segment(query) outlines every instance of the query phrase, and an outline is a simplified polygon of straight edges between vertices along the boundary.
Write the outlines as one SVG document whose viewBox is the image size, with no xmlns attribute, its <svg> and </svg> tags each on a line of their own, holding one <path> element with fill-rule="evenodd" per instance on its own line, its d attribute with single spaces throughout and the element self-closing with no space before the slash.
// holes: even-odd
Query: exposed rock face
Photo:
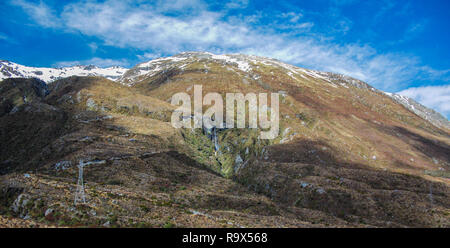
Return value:
<svg viewBox="0 0 450 248">
<path fill-rule="evenodd" d="M 47 85 L 43 81 L 36 79 L 29 79 L 25 80 L 21 79 L 7 79 L 2 82 L 0 88 L 0 116 L 10 113 L 14 113 L 18 111 L 19 107 L 24 104 L 33 102 L 37 99 L 40 99 L 48 94 Z"/>
<path fill-rule="evenodd" d="M 10 214 L 17 218 L 31 218 L 25 223 L 45 220 L 47 224 L 69 226 L 138 226 L 162 227 L 166 226 L 227 227 L 321 227 L 326 226 L 355 227 L 380 226 L 449 227 L 450 192 L 448 171 L 450 167 L 450 135 L 447 129 L 437 127 L 407 109 L 383 93 L 358 80 L 339 75 L 298 68 L 272 59 L 239 55 L 216 55 L 208 53 L 185 53 L 142 63 L 126 73 L 116 82 L 98 77 L 67 77 L 48 84 L 47 90 L 41 82 L 31 79 L 8 79 L 0 83 L 0 94 L 3 112 L 0 117 L 0 185 L 0 215 Z M 193 84 L 202 84 L 204 92 L 280 93 L 280 135 L 274 140 L 259 140 L 259 129 L 216 128 L 208 129 L 174 129 L 170 123 L 171 112 L 176 108 L 166 102 L 178 91 L 193 95 Z M 79 162 L 84 163 L 84 178 L 87 204 L 81 207 L 73 206 Z M 27 203 L 16 201 L 20 194 L 26 195 Z"/>
<path fill-rule="evenodd" d="M 30 200 L 31 196 L 27 194 L 20 194 L 17 198 L 13 203 L 11 207 L 12 211 L 18 214 L 19 214 L 20 217 L 23 218 L 27 215 L 27 211 L 26 207 Z"/>
<path fill-rule="evenodd" d="M 389 96 L 394 100 L 413 112 L 419 116 L 430 122 L 436 126 L 442 128 L 450 129 L 450 122 L 443 116 L 439 113 L 433 110 L 422 105 L 411 98 L 397 94 L 391 93 L 385 93 Z"/>
</svg>

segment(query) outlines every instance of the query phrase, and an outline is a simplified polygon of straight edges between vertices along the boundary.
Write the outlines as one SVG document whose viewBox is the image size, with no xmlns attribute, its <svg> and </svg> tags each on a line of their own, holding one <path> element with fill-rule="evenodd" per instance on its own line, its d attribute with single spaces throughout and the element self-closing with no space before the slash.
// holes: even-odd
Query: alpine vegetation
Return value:
<svg viewBox="0 0 450 248">
<path fill-rule="evenodd" d="M 65 74 L 47 74 L 56 77 L 30 78 L 32 74 L 17 75 L 21 67 L 4 68 L 1 72 L 6 78 L 0 82 L 0 149 L 0 227 L 58 226 L 64 227 L 449 227 L 450 193 L 449 169 L 450 133 L 447 125 L 433 125 L 434 114 L 426 118 L 404 105 L 419 110 L 418 105 L 405 101 L 400 102 L 363 81 L 344 75 L 301 68 L 270 58 L 237 54 L 217 55 L 205 52 L 187 52 L 138 64 L 114 80 L 106 75 L 92 75 L 64 69 Z M 193 234 L 186 239 L 192 244 L 201 238 Z"/>
</svg>

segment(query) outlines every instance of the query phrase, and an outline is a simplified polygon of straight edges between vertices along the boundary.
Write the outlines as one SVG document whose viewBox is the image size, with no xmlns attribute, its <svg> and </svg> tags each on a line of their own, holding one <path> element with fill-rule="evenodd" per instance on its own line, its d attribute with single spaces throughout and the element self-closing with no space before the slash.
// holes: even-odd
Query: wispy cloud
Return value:
<svg viewBox="0 0 450 248">
<path fill-rule="evenodd" d="M 119 60 L 109 59 L 95 57 L 87 60 L 75 61 L 64 61 L 58 62 L 53 65 L 55 67 L 64 67 L 80 65 L 93 65 L 104 68 L 106 67 L 117 66 L 127 67 L 131 65 L 129 63 L 127 60 L 123 59 Z"/>
<path fill-rule="evenodd" d="M 282 13 L 281 12 L 280 17 L 289 19 L 290 22 L 295 23 L 301 18 L 303 17 L 303 14 L 302 13 L 288 12 L 286 13 Z"/>
<path fill-rule="evenodd" d="M 92 42 L 88 44 L 89 48 L 91 49 L 92 53 L 95 53 L 97 51 L 98 47 L 98 45 L 94 42 Z"/>
<path fill-rule="evenodd" d="M 424 19 L 420 20 L 411 22 L 407 29 L 404 31 L 403 36 L 401 39 L 394 41 L 388 43 L 392 44 L 398 44 L 410 41 L 414 39 L 424 32 L 428 24 L 428 20 Z"/>
<path fill-rule="evenodd" d="M 11 38 L 5 34 L 1 33 L 0 34 L 0 40 L 8 42 L 11 41 Z"/>
<path fill-rule="evenodd" d="M 141 53 L 140 59 L 150 58 L 157 54 L 172 54 L 188 50 L 199 50 L 220 53 L 245 53 L 276 58 L 286 62 L 309 68 L 341 73 L 356 77 L 384 90 L 397 91 L 408 86 L 409 82 L 418 78 L 425 80 L 448 79 L 448 72 L 435 70 L 422 64 L 419 58 L 406 54 L 380 52 L 369 45 L 356 43 L 341 44 L 333 38 L 310 30 L 314 26 L 313 22 L 303 20 L 303 13 L 291 12 L 266 18 L 260 13 L 245 15 L 230 15 L 226 9 L 215 11 L 209 10 L 207 4 L 199 0 L 195 1 L 179 0 L 175 1 L 158 1 L 153 5 L 143 1 L 135 2 L 129 1 L 109 0 L 100 2 L 84 0 L 76 3 L 67 4 L 55 19 L 64 26 L 59 28 L 65 32 L 75 32 L 98 38 L 108 45 L 117 47 L 138 49 Z M 48 22 L 48 16 L 53 16 L 53 12 L 44 3 L 34 4 L 21 0 L 19 5 L 26 9 L 38 8 L 41 12 L 41 18 L 36 18 L 36 22 L 45 27 L 57 27 Z M 352 21 L 341 17 L 341 23 L 336 23 L 330 29 L 343 34 L 352 28 Z M 247 5 L 246 1 L 230 1 L 229 6 L 237 7 Z M 340 13 L 335 9 L 333 13 L 337 19 Z M 393 8 L 389 0 L 386 9 Z M 348 4 L 355 1 L 338 2 L 342 4 Z M 379 12 L 380 19 L 386 10 Z"/>
<path fill-rule="evenodd" d="M 390 0 L 383 0 L 379 2 L 383 3 L 380 5 L 382 6 L 375 14 L 373 19 L 374 23 L 378 23 L 386 14 L 397 5 L 396 4 L 394 1 Z"/>
<path fill-rule="evenodd" d="M 23 0 L 14 0 L 9 2 L 10 4 L 21 7 L 29 16 L 32 19 L 38 24 L 44 27 L 56 27 L 60 26 L 59 20 L 52 9 L 42 1 L 35 3 Z"/>
<path fill-rule="evenodd" d="M 248 6 L 249 2 L 249 0 L 231 0 L 225 4 L 226 8 L 232 9 L 236 9 L 245 8 Z"/>
<path fill-rule="evenodd" d="M 410 97 L 414 99 L 420 103 L 437 111 L 445 115 L 449 120 L 450 116 L 450 85 L 444 85 L 442 86 L 433 86 L 419 87 L 409 88 L 405 90 L 398 92 L 399 94 Z"/>
<path fill-rule="evenodd" d="M 18 42 L 13 38 L 6 34 L 0 32 L 0 41 L 7 43 L 14 44 L 18 44 Z"/>
<path fill-rule="evenodd" d="M 136 56 L 141 60 L 149 60 L 158 58 L 164 56 L 160 53 L 146 53 L 142 54 Z"/>
</svg>

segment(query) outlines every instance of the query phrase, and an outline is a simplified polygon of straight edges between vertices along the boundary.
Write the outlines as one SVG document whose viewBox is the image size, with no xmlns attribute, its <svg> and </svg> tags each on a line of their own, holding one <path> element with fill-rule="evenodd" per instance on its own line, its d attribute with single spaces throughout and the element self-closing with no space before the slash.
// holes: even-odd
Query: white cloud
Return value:
<svg viewBox="0 0 450 248">
<path fill-rule="evenodd" d="M 107 67 L 116 66 L 120 66 L 125 67 L 129 66 L 129 62 L 123 59 L 121 60 L 107 59 L 95 57 L 87 60 L 75 61 L 64 61 L 58 62 L 53 65 L 55 67 L 66 67 L 80 65 L 93 65 L 104 68 Z"/>
<path fill-rule="evenodd" d="M 205 8 L 208 6 L 201 0 L 157 0 L 154 4 L 155 7 L 152 9 L 155 11 L 161 12 L 170 11 L 170 12 L 183 10 L 182 11 L 184 12 L 186 11 L 190 12 L 200 10 Z M 140 2 L 144 2 L 146 1 L 142 1 Z"/>
<path fill-rule="evenodd" d="M 407 96 L 414 99 L 418 102 L 441 113 L 448 118 L 450 117 L 450 85 L 445 85 L 441 86 L 430 86 L 409 88 L 404 90 L 397 93 L 401 95 Z"/>
<path fill-rule="evenodd" d="M 429 21 L 427 19 L 423 19 L 419 21 L 414 21 L 410 23 L 409 27 L 405 30 L 402 38 L 401 39 L 389 42 L 388 44 L 398 44 L 410 41 L 414 39 L 420 35 L 425 31 Z"/>
<path fill-rule="evenodd" d="M 235 47 L 241 47 L 250 43 L 255 39 L 251 36 L 245 37 L 249 32 L 248 28 L 243 25 L 234 25 L 220 20 L 221 15 L 215 12 L 203 11 L 194 16 L 179 17 L 167 16 L 154 11 L 151 6 L 144 5 L 134 8 L 124 2 L 118 1 L 108 1 L 104 3 L 85 2 L 81 4 L 73 4 L 67 6 L 61 16 L 67 27 L 87 35 L 97 36 L 104 40 L 109 45 L 124 47 L 133 47 L 141 49 L 153 49 L 168 53 L 174 53 L 182 51 L 188 48 L 193 49 L 208 48 L 214 46 L 218 46 L 226 48 Z"/>
<path fill-rule="evenodd" d="M 290 22 L 296 23 L 299 19 L 303 17 L 303 14 L 302 13 L 288 12 L 286 13 L 282 13 L 280 16 L 280 17 L 289 19 Z"/>
<path fill-rule="evenodd" d="M 44 27 L 57 27 L 60 25 L 59 21 L 57 17 L 54 13 L 53 10 L 42 1 L 40 1 L 38 5 L 38 3 L 33 3 L 28 1 L 22 0 L 14 0 L 9 2 L 12 3 L 10 4 L 21 7 L 35 22 Z"/>
<path fill-rule="evenodd" d="M 16 40 L 9 36 L 5 34 L 0 32 L 0 41 L 12 44 L 18 44 L 18 42 Z"/>
<path fill-rule="evenodd" d="M 92 52 L 95 53 L 97 51 L 98 47 L 98 45 L 94 42 L 90 43 L 88 45 Z"/>
<path fill-rule="evenodd" d="M 137 57 L 141 60 L 149 60 L 161 57 L 164 56 L 160 53 L 145 53 L 141 55 L 137 55 Z"/>
<path fill-rule="evenodd" d="M 383 3 L 381 5 L 382 7 L 378 11 L 374 13 L 374 17 L 373 19 L 374 23 L 378 23 L 381 19 L 385 17 L 386 14 L 396 6 L 396 4 L 394 1 L 390 0 L 383 0 L 379 2 Z"/>
<path fill-rule="evenodd" d="M 449 71 L 439 71 L 422 65 L 419 59 L 409 55 L 389 53 L 380 53 L 370 46 L 362 44 L 340 44 L 330 37 L 312 34 L 308 30 L 315 24 L 310 22 L 298 23 L 302 18 L 301 13 L 285 13 L 292 28 L 285 30 L 277 19 L 272 17 L 273 25 L 255 25 L 245 23 L 250 18 L 255 23 L 259 22 L 258 16 L 227 16 L 225 11 L 209 11 L 204 2 L 181 0 L 173 1 L 158 1 L 155 6 L 143 1 L 138 2 L 113 0 L 98 2 L 90 0 L 66 5 L 59 17 L 64 26 L 64 31 L 73 31 L 101 39 L 106 45 L 138 49 L 144 53 L 139 59 L 151 58 L 158 54 L 173 54 L 188 50 L 210 51 L 217 53 L 245 53 L 276 58 L 286 62 L 314 69 L 342 73 L 358 78 L 386 91 L 397 91 L 408 86 L 408 82 L 418 78 L 422 80 L 449 79 Z M 351 26 L 351 21 L 343 19 L 344 23 L 339 24 L 335 27 L 341 32 L 346 32 Z M 176 15 L 165 13 L 168 12 L 182 11 Z M 28 5 L 22 0 L 22 5 Z M 50 10 L 43 13 L 52 13 Z"/>
<path fill-rule="evenodd" d="M 225 5 L 226 8 L 233 9 L 246 8 L 248 6 L 249 0 L 232 0 L 228 2 Z"/>
</svg>

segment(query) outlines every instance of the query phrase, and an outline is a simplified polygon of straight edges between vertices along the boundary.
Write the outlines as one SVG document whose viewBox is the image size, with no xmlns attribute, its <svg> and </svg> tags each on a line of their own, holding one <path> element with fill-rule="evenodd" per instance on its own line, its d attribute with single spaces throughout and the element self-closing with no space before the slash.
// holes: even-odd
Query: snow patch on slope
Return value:
<svg viewBox="0 0 450 248">
<path fill-rule="evenodd" d="M 100 76 L 115 81 L 119 79 L 128 69 L 116 66 L 107 68 L 100 68 L 92 65 L 86 66 L 77 66 L 58 68 L 51 68 L 31 67 L 25 66 L 15 63 L 8 61 L 0 61 L 0 80 L 8 78 L 37 78 L 47 83 L 49 83 L 59 79 L 68 77 L 73 76 Z"/>
<path fill-rule="evenodd" d="M 440 128 L 445 128 L 450 129 L 450 123 L 447 119 L 437 112 L 422 105 L 411 98 L 401 95 L 393 93 L 386 92 L 382 92 L 391 98 L 395 101 L 403 105 L 403 106 L 411 111 L 417 115 L 428 121 L 434 125 Z"/>
</svg>

